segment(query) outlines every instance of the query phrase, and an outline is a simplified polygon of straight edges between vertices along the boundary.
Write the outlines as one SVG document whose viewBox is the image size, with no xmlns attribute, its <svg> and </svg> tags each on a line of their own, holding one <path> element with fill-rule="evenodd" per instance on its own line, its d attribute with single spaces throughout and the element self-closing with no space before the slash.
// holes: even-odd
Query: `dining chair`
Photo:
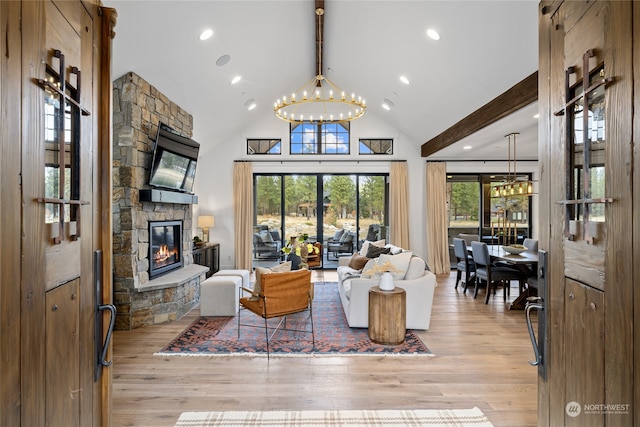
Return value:
<svg viewBox="0 0 640 427">
<path fill-rule="evenodd" d="M 536 239 L 529 238 L 525 238 L 523 242 L 523 246 L 527 247 L 527 252 L 536 253 L 537 255 L 538 249 L 538 240 Z"/>
<path fill-rule="evenodd" d="M 468 253 L 467 244 L 465 240 L 460 238 L 453 238 L 454 254 L 457 260 L 457 276 L 455 286 L 455 290 L 457 288 L 462 276 L 462 272 L 465 272 L 464 288 L 463 293 L 465 293 L 469 285 L 476 280 L 475 275 L 476 267 L 472 256 Z"/>
<path fill-rule="evenodd" d="M 486 290 L 485 304 L 488 304 L 491 293 L 496 291 L 498 285 L 503 284 L 503 298 L 506 302 L 506 297 L 510 290 L 510 282 L 513 280 L 518 280 L 522 290 L 526 277 L 520 272 L 508 267 L 493 266 L 487 244 L 482 242 L 472 242 L 472 250 L 474 263 L 476 264 L 476 280 L 474 294 L 474 299 L 477 295 L 480 282 L 486 282 Z"/>
</svg>

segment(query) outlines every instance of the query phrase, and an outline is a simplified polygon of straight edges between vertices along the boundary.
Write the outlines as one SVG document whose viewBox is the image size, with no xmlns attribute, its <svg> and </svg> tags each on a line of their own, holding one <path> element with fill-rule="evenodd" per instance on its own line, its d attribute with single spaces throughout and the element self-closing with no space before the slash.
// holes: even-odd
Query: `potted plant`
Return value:
<svg viewBox="0 0 640 427">
<path fill-rule="evenodd" d="M 281 249 L 287 255 L 292 264 L 291 270 L 296 270 L 300 268 L 307 268 L 307 263 L 306 265 L 308 255 L 313 252 L 318 253 L 319 249 L 313 245 L 307 242 L 308 234 L 303 234 L 299 236 L 292 236 L 286 246 Z"/>
<path fill-rule="evenodd" d="M 202 241 L 198 236 L 194 236 L 193 239 L 193 243 L 195 248 L 198 248 L 204 246 L 205 242 Z"/>
</svg>

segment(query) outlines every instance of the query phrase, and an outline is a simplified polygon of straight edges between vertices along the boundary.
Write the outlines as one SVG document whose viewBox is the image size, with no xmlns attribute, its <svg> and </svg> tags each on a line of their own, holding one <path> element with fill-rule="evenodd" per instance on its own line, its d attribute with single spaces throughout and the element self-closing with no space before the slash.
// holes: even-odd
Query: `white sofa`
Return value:
<svg viewBox="0 0 640 427">
<path fill-rule="evenodd" d="M 427 270 L 424 259 L 418 256 L 412 256 L 404 279 L 395 281 L 396 287 L 402 287 L 406 292 L 406 327 L 409 329 L 428 330 L 430 325 L 430 321 L 433 299 L 436 283 L 436 276 L 431 272 Z M 348 323 L 350 327 L 368 327 L 369 289 L 379 283 L 379 277 L 360 277 L 361 270 L 356 270 L 348 266 L 351 256 L 341 256 L 339 260 L 339 265 L 337 269 L 339 294 Z"/>
</svg>

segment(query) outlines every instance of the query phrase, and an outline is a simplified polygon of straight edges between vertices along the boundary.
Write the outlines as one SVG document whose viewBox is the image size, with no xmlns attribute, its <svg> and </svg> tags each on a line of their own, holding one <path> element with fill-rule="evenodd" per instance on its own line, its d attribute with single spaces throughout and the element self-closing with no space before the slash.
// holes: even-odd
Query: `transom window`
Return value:
<svg viewBox="0 0 640 427">
<path fill-rule="evenodd" d="M 262 139 L 254 138 L 252 139 L 247 139 L 247 154 L 252 155 L 262 154 L 273 155 L 281 155 L 281 139 Z"/>
<path fill-rule="evenodd" d="M 359 139 L 359 154 L 364 155 L 389 155 L 393 154 L 393 139 Z"/>
<path fill-rule="evenodd" d="M 290 141 L 290 154 L 344 154 L 348 155 L 350 153 L 349 142 L 349 122 L 344 123 L 313 123 L 291 124 Z"/>
</svg>

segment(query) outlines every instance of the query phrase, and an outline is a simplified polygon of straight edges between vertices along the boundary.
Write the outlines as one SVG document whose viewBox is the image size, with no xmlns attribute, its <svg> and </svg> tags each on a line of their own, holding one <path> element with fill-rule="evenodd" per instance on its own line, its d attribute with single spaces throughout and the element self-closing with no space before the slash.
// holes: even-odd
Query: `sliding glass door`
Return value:
<svg viewBox="0 0 640 427">
<path fill-rule="evenodd" d="M 328 268 L 336 268 L 338 256 L 352 253 L 359 248 L 364 239 L 377 240 L 385 238 L 387 230 L 388 195 L 387 174 L 255 174 L 254 181 L 255 213 L 254 234 L 254 266 L 273 265 L 276 261 L 284 258 L 281 249 L 293 237 L 306 236 L 309 243 L 321 242 L 323 247 L 323 267 Z"/>
</svg>

